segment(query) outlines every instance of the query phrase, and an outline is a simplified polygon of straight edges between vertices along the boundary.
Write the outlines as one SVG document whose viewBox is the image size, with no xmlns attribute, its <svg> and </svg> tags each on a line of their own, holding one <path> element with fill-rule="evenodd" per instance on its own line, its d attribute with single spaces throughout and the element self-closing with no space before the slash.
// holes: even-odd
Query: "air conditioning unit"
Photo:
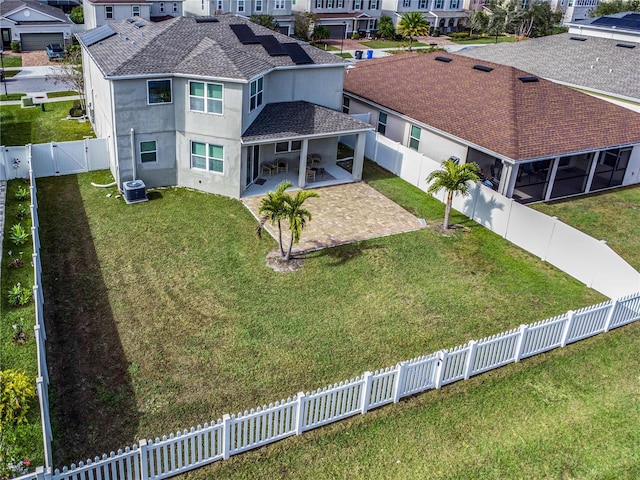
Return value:
<svg viewBox="0 0 640 480">
<path fill-rule="evenodd" d="M 126 204 L 142 202 L 148 200 L 146 193 L 146 186 L 142 180 L 131 180 L 123 183 L 123 192 Z"/>
</svg>

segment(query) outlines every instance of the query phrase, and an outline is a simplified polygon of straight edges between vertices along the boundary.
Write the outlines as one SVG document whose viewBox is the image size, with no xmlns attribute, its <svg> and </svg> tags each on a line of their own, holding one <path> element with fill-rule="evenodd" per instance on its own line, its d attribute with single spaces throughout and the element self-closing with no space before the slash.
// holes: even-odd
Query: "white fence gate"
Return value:
<svg viewBox="0 0 640 480">
<path fill-rule="evenodd" d="M 580 281 L 610 298 L 616 298 L 640 291 L 640 274 L 606 244 L 560 221 L 555 217 L 550 217 L 508 198 L 481 184 L 471 185 L 469 197 L 454 196 L 453 208 L 513 243 L 555 266 Z M 440 163 L 387 138 L 379 133 L 367 132 L 365 155 L 379 165 L 426 192 L 428 188 L 426 178 L 431 172 L 440 168 Z M 352 137 L 345 137 L 340 140 L 353 146 Z M 444 202 L 446 197 L 444 191 L 435 197 Z"/>
</svg>

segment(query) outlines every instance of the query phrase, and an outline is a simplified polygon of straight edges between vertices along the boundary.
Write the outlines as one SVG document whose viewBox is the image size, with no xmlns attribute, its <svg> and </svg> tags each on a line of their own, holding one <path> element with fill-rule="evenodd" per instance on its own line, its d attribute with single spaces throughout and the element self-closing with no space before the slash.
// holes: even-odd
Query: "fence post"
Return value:
<svg viewBox="0 0 640 480">
<path fill-rule="evenodd" d="M 397 364 L 398 368 L 396 378 L 394 385 L 393 394 L 393 399 L 394 403 L 398 403 L 401 397 L 403 386 L 406 366 L 406 362 L 402 361 Z"/>
<path fill-rule="evenodd" d="M 305 408 L 306 400 L 305 393 L 301 391 L 297 395 L 296 417 L 295 420 L 295 434 L 299 435 L 303 432 L 304 424 Z"/>
<path fill-rule="evenodd" d="M 36 380 L 36 387 L 39 400 L 43 435 L 43 444 L 45 459 L 45 466 L 48 470 L 52 465 L 52 461 L 51 442 L 52 438 L 48 402 L 48 391 L 42 377 L 38 377 Z"/>
<path fill-rule="evenodd" d="M 139 440 L 140 472 L 140 476 L 141 480 L 148 480 L 149 476 L 148 453 L 147 441 L 148 440 L 144 439 Z"/>
<path fill-rule="evenodd" d="M 37 480 L 47 480 L 51 478 L 51 474 L 50 473 L 45 471 L 45 467 L 43 466 L 39 466 L 35 468 L 35 473 Z"/>
<path fill-rule="evenodd" d="M 567 320 L 564 326 L 562 336 L 561 347 L 565 347 L 566 346 L 569 333 L 574 316 L 575 312 L 573 310 L 569 310 L 567 313 Z"/>
<path fill-rule="evenodd" d="M 441 350 L 438 354 L 439 359 L 435 369 L 434 370 L 434 377 L 435 375 L 434 383 L 436 389 L 440 389 L 442 383 L 442 379 L 444 371 L 444 363 L 446 359 L 447 355 L 447 350 Z"/>
<path fill-rule="evenodd" d="M 230 455 L 231 431 L 231 418 L 229 414 L 224 414 L 223 417 L 222 448 L 223 458 L 224 460 L 228 459 Z"/>
<path fill-rule="evenodd" d="M 516 363 L 520 361 L 524 344 L 524 339 L 528 328 L 527 325 L 521 324 L 519 328 L 520 332 L 520 335 L 518 339 L 515 351 L 515 355 L 514 362 L 517 362 Z"/>
<path fill-rule="evenodd" d="M 614 317 L 615 310 L 617 309 L 618 302 L 619 302 L 617 298 L 612 300 L 609 312 L 608 311 L 607 317 L 605 322 L 604 331 L 605 333 L 609 331 L 611 323 Z"/>
<path fill-rule="evenodd" d="M 473 362 L 475 354 L 477 342 L 473 340 L 471 340 L 468 347 L 469 349 L 466 360 L 465 364 L 464 377 L 465 380 L 468 380 L 470 376 L 473 365 Z"/>
<path fill-rule="evenodd" d="M 363 374 L 363 383 L 361 403 L 360 406 L 361 414 L 365 414 L 368 411 L 371 386 L 372 382 L 372 374 L 369 370 Z"/>
</svg>

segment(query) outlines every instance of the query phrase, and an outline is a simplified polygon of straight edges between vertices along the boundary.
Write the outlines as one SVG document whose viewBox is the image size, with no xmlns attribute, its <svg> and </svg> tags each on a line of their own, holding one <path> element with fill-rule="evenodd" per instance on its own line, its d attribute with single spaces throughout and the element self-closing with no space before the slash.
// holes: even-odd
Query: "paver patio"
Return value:
<svg viewBox="0 0 640 480">
<path fill-rule="evenodd" d="M 312 213 L 312 220 L 305 226 L 299 243 L 294 245 L 293 252 L 301 253 L 363 240 L 418 230 L 425 226 L 422 221 L 365 183 L 353 183 L 314 189 L 321 197 L 306 200 L 304 206 Z M 263 196 L 245 198 L 243 202 L 256 218 L 260 217 L 258 210 Z M 264 226 L 271 236 L 277 240 L 277 227 L 268 223 Z M 286 240 L 284 245 L 288 245 L 288 226 L 285 222 L 283 226 L 283 236 Z"/>
</svg>

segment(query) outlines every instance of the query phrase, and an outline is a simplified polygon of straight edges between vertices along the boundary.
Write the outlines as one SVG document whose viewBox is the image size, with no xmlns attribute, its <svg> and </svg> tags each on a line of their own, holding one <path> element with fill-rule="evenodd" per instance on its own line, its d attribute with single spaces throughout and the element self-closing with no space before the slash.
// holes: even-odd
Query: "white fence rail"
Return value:
<svg viewBox="0 0 640 480">
<path fill-rule="evenodd" d="M 0 159 L 0 180 L 8 180 L 18 178 L 25 178 L 29 176 L 29 170 L 33 170 L 36 178 L 79 173 L 109 168 L 108 142 L 106 138 L 93 138 L 83 140 L 8 147 L 0 147 L 1 152 Z"/>
<path fill-rule="evenodd" d="M 640 291 L 640 274 L 605 243 L 561 222 L 557 218 L 548 216 L 516 202 L 482 185 L 472 185 L 469 197 L 454 197 L 453 207 L 475 221 L 529 252 L 548 262 L 592 288 L 611 298 L 616 298 Z M 381 166 L 424 191 L 429 187 L 425 179 L 431 172 L 440 168 L 440 163 L 385 137 L 378 133 L 368 131 L 364 154 Z M 340 140 L 353 146 L 353 137 L 345 137 Z M 435 197 L 444 202 L 444 191 Z"/>
</svg>

